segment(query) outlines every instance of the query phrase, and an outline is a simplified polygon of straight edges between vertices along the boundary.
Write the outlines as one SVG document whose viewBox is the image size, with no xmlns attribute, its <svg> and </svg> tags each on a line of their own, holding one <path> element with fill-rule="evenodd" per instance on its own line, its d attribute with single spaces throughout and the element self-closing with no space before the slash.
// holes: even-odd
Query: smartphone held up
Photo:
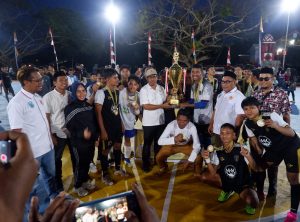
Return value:
<svg viewBox="0 0 300 222">
<path fill-rule="evenodd" d="M 140 218 L 140 211 L 138 203 L 135 194 L 131 191 L 118 194 L 106 198 L 100 199 L 94 201 L 81 204 L 75 211 L 75 220 L 73 221 L 79 222 L 92 221 L 93 218 L 96 221 L 104 221 L 102 222 L 111 221 L 126 221 L 125 214 L 128 210 L 133 211 Z"/>
</svg>

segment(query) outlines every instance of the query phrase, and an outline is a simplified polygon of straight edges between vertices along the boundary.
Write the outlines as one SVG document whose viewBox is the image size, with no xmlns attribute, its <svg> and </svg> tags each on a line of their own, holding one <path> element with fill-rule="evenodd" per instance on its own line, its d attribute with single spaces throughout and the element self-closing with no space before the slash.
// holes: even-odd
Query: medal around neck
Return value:
<svg viewBox="0 0 300 222">
<path fill-rule="evenodd" d="M 112 106 L 112 112 L 115 113 L 113 114 L 117 116 L 119 114 L 118 109 L 118 107 L 116 106 Z"/>
<path fill-rule="evenodd" d="M 257 122 L 257 125 L 260 127 L 264 127 L 265 125 L 265 121 L 263 119 L 259 119 Z"/>
<path fill-rule="evenodd" d="M 209 145 L 207 148 L 207 151 L 211 153 L 212 152 L 214 151 L 214 146 L 213 145 Z"/>
</svg>

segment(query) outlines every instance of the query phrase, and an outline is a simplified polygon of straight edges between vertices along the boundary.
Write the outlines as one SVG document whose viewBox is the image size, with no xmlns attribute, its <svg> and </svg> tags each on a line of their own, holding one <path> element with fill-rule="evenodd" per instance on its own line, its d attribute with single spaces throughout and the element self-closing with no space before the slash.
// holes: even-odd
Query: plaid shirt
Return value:
<svg viewBox="0 0 300 222">
<path fill-rule="evenodd" d="M 260 110 L 262 110 L 270 112 L 275 112 L 279 114 L 280 115 L 287 114 L 291 112 L 291 109 L 289 99 L 286 93 L 282 88 L 276 87 L 277 88 L 272 88 L 271 92 L 265 96 L 262 92 L 262 90 L 258 90 L 253 93 L 253 97 L 255 97 L 262 104 L 260 108 Z"/>
</svg>

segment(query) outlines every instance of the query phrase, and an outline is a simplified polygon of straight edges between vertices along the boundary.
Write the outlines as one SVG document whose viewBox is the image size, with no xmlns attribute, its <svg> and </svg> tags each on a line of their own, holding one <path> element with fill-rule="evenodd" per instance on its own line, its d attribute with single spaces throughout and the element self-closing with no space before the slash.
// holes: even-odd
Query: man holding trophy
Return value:
<svg viewBox="0 0 300 222">
<path fill-rule="evenodd" d="M 142 156 L 143 163 L 142 168 L 144 172 L 149 172 L 151 169 L 150 157 L 151 151 L 150 153 L 152 143 L 154 142 L 154 152 L 155 156 L 160 151 L 160 147 L 157 142 L 164 129 L 165 120 L 164 113 L 164 109 L 172 107 L 166 102 L 166 93 L 163 87 L 157 84 L 157 72 L 153 67 L 146 69 L 145 73 L 145 77 L 148 83 L 140 89 L 140 104 L 143 108 L 143 117 L 142 121 L 144 136 L 144 142 Z"/>
<path fill-rule="evenodd" d="M 211 144 L 210 137 L 208 130 L 209 125 L 211 118 L 213 110 L 213 94 L 214 96 L 213 87 L 209 81 L 203 78 L 203 72 L 202 68 L 199 64 L 195 64 L 192 68 L 192 72 L 191 72 L 193 83 L 191 91 L 191 100 L 190 102 L 194 108 L 194 123 L 196 126 L 199 138 L 201 143 L 205 148 Z"/>
</svg>

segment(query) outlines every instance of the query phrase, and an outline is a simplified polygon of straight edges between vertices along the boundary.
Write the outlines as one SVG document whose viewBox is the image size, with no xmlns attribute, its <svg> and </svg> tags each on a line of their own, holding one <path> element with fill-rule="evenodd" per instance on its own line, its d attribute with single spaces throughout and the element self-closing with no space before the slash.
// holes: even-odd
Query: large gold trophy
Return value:
<svg viewBox="0 0 300 222">
<path fill-rule="evenodd" d="M 170 105 L 175 105 L 175 106 L 179 105 L 180 97 L 179 93 L 180 93 L 179 89 L 181 80 L 182 79 L 183 71 L 179 64 L 178 63 L 179 58 L 179 54 L 176 48 L 176 46 L 173 55 L 173 63 L 168 72 L 168 76 L 173 87 L 171 91 L 171 94 Z"/>
</svg>

